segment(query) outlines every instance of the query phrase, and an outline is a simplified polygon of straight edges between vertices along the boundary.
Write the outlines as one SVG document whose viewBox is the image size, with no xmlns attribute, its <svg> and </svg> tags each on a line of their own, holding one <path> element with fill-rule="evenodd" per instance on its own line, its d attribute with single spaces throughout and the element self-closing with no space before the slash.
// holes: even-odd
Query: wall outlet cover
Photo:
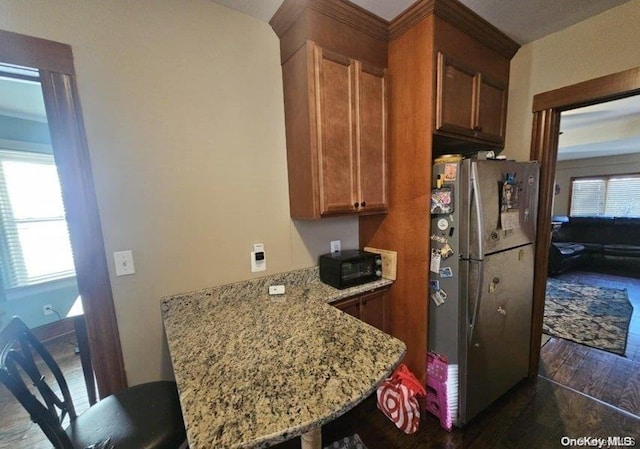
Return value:
<svg viewBox="0 0 640 449">
<path fill-rule="evenodd" d="M 281 295 L 285 294 L 285 285 L 271 285 L 273 286 L 269 286 L 269 295 Z"/>
<path fill-rule="evenodd" d="M 333 255 L 333 253 L 341 252 L 341 240 L 335 240 L 330 242 L 330 251 Z"/>
</svg>

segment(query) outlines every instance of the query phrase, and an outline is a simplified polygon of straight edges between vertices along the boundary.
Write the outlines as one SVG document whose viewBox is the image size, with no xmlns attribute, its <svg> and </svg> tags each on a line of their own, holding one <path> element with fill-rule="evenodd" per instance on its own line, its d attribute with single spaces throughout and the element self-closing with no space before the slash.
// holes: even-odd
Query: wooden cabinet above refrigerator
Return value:
<svg viewBox="0 0 640 449">
<path fill-rule="evenodd" d="M 469 142 L 471 147 L 476 144 L 486 147 L 503 148 L 505 137 L 510 61 L 513 50 L 502 50 L 490 47 L 486 39 L 482 39 L 468 34 L 467 29 L 455 26 L 448 20 L 436 16 L 433 23 L 434 49 L 434 59 L 433 66 L 436 90 L 435 95 L 433 132 L 436 137 L 442 137 Z"/>
</svg>

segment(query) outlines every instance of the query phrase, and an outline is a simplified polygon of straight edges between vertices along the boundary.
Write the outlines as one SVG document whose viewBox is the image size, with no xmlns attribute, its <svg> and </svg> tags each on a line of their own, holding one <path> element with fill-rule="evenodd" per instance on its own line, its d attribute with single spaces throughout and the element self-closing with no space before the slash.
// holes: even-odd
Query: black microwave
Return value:
<svg viewBox="0 0 640 449">
<path fill-rule="evenodd" d="M 360 250 L 347 250 L 339 252 L 326 254 L 319 256 L 319 268 L 321 281 L 338 289 L 342 289 L 378 280 L 382 277 L 382 262 L 380 254 L 373 253 Z"/>
</svg>

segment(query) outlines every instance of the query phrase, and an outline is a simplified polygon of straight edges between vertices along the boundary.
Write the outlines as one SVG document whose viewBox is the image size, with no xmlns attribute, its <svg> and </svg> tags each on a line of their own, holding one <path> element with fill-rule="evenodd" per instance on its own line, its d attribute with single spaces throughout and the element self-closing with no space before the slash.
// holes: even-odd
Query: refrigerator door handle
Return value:
<svg viewBox="0 0 640 449">
<path fill-rule="evenodd" d="M 481 197 L 479 193 L 478 175 L 477 164 L 472 162 L 471 168 L 472 200 L 476 203 L 477 239 L 477 245 L 478 251 L 477 258 L 481 260 L 484 258 L 484 254 L 483 239 L 484 237 L 482 212 L 483 210 Z M 470 207 L 471 209 L 471 202 Z"/>
<path fill-rule="evenodd" d="M 482 270 L 483 261 L 481 260 L 479 261 L 475 261 L 478 265 L 478 277 L 475 290 L 476 296 L 474 307 L 473 314 L 469 323 L 469 328 L 468 341 L 469 345 L 471 344 L 475 330 L 477 317 L 481 299 L 482 295 L 483 277 L 483 268 Z M 469 316 L 469 302 L 467 299 L 467 316 Z"/>
</svg>

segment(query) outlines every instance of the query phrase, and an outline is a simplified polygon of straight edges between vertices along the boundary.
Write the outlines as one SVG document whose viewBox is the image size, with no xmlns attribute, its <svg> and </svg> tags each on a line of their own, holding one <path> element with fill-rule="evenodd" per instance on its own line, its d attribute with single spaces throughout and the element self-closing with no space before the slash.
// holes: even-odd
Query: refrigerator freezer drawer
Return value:
<svg viewBox="0 0 640 449">
<path fill-rule="evenodd" d="M 464 316 L 460 339 L 461 349 L 465 356 L 461 357 L 460 392 L 460 421 L 465 424 L 528 374 L 532 304 L 534 246 L 526 246 L 487 256 L 481 261 L 464 261 L 461 265 L 463 278 L 468 280 L 468 296 L 461 304 Z"/>
</svg>

